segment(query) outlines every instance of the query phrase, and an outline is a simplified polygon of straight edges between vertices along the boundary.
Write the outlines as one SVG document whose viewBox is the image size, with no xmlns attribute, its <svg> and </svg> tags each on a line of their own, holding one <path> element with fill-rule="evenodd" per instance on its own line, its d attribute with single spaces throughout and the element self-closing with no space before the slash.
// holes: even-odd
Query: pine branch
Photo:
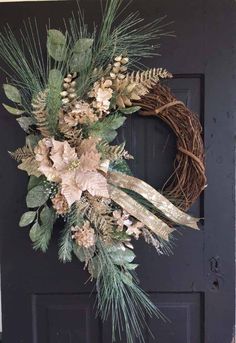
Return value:
<svg viewBox="0 0 236 343">
<path fill-rule="evenodd" d="M 71 225 L 69 221 L 68 221 L 65 226 L 64 230 L 62 232 L 60 242 L 59 253 L 59 260 L 64 263 L 69 262 L 73 261 L 72 260 L 73 243 L 71 231 Z"/>
<path fill-rule="evenodd" d="M 146 322 L 146 315 L 165 318 L 152 303 L 145 293 L 139 288 L 135 279 L 130 272 L 126 270 L 125 272 L 116 265 L 114 263 L 105 245 L 99 241 L 98 246 L 99 253 L 96 260 L 98 273 L 97 278 L 96 285 L 98 293 L 98 311 L 101 317 L 104 322 L 111 314 L 112 322 L 112 327 L 113 339 L 115 342 L 115 331 L 117 330 L 120 337 L 124 330 L 126 337 L 126 343 L 134 343 L 137 337 L 144 343 L 144 338 L 142 332 L 143 327 L 147 327 Z"/>
</svg>

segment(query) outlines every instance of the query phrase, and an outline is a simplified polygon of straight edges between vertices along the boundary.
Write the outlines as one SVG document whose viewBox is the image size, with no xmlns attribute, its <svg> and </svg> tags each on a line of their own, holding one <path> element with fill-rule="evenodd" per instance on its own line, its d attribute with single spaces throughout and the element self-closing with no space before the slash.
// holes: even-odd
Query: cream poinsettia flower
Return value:
<svg viewBox="0 0 236 343">
<path fill-rule="evenodd" d="M 101 163 L 100 160 L 100 154 L 96 151 L 93 150 L 95 146 L 91 145 L 92 150 L 82 153 L 79 160 L 79 166 L 62 176 L 62 188 L 61 192 L 65 197 L 70 207 L 74 202 L 81 200 L 80 199 L 83 191 L 88 191 L 92 196 L 96 196 L 100 197 L 109 198 L 109 196 L 106 178 L 99 171 Z"/>
<path fill-rule="evenodd" d="M 58 173 L 53 167 L 53 163 L 50 158 L 50 150 L 52 147 L 52 139 L 50 138 L 45 138 L 41 140 L 40 140 L 34 150 L 35 154 L 35 158 L 37 162 L 38 161 L 39 165 L 38 170 L 44 175 L 45 175 L 48 180 L 51 181 L 59 182 L 60 178 Z"/>
<path fill-rule="evenodd" d="M 101 164 L 101 156 L 98 152 L 94 140 L 90 139 L 84 140 L 81 145 L 81 149 L 78 149 L 79 153 L 77 155 L 75 148 L 72 148 L 67 141 L 61 142 L 51 138 L 50 141 L 43 139 L 35 149 L 36 159 L 39 163 L 39 171 L 44 174 L 48 180 L 59 183 L 61 187 L 61 193 L 65 198 L 70 208 L 70 206 L 75 202 L 81 200 L 82 192 L 87 191 L 93 196 L 109 198 L 107 183 L 106 177 L 99 172 Z"/>
<path fill-rule="evenodd" d="M 84 172 L 80 171 L 78 167 L 78 169 L 72 172 L 66 173 L 62 179 L 62 183 L 61 192 L 64 196 L 70 206 L 81 199 L 82 193 L 83 191 L 87 191 L 93 196 L 109 198 L 109 195 L 107 187 L 107 181 L 105 177 L 98 172 L 88 172 L 90 171 Z"/>
<path fill-rule="evenodd" d="M 45 175 L 48 181 L 56 182 L 60 182 L 62 174 L 78 163 L 78 158 L 74 148 L 71 148 L 67 141 L 61 142 L 56 140 L 52 138 L 47 138 L 41 140 L 38 145 L 35 149 L 35 157 L 39 164 L 39 168 L 38 168 L 41 173 Z"/>
<path fill-rule="evenodd" d="M 72 148 L 67 141 L 61 142 L 54 139 L 52 139 L 52 147 L 50 153 L 50 158 L 53 162 L 53 166 L 57 171 L 62 172 L 74 167 L 79 163 L 77 154 L 76 153 L 75 148 Z"/>
</svg>

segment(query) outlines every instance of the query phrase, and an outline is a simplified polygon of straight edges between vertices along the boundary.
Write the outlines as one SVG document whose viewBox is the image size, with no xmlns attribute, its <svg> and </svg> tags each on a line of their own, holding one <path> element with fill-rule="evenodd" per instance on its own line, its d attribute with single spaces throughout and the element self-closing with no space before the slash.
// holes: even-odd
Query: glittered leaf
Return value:
<svg viewBox="0 0 236 343">
<path fill-rule="evenodd" d="M 30 231 L 30 237 L 34 244 L 33 243 L 33 248 L 36 250 L 40 249 L 41 251 L 45 252 L 48 248 L 52 233 L 53 229 L 53 226 L 55 218 L 55 211 L 51 208 L 49 208 L 46 204 L 40 214 L 40 225 L 38 222 L 34 224 Z"/>
<path fill-rule="evenodd" d="M 130 270 L 134 270 L 140 265 L 132 263 L 127 263 L 125 266 L 126 269 Z"/>
<path fill-rule="evenodd" d="M 2 104 L 5 109 L 10 113 L 14 115 L 21 115 L 25 112 L 22 110 L 20 110 L 18 109 L 5 104 Z"/>
<path fill-rule="evenodd" d="M 45 179 L 44 176 L 37 177 L 33 175 L 31 175 L 29 179 L 27 190 L 29 191 L 31 189 L 43 183 Z"/>
<path fill-rule="evenodd" d="M 38 239 L 40 228 L 40 226 L 38 222 L 36 222 L 32 227 L 30 230 L 29 235 L 32 242 L 34 242 Z"/>
<path fill-rule="evenodd" d="M 24 131 L 28 133 L 29 131 L 29 127 L 34 124 L 34 120 L 30 117 L 21 117 L 17 119 L 16 119 L 20 126 Z"/>
<path fill-rule="evenodd" d="M 52 226 L 54 222 L 55 216 L 55 211 L 51 208 L 46 205 L 45 205 L 43 209 L 40 214 L 40 219 L 42 226 Z"/>
<path fill-rule="evenodd" d="M 66 43 L 66 38 L 60 31 L 53 29 L 49 30 L 48 29 L 47 45 L 47 49 L 50 56 L 57 61 L 63 61 L 64 57 L 65 59 Z"/>
<path fill-rule="evenodd" d="M 30 208 L 35 208 L 41 206 L 47 202 L 49 195 L 44 186 L 42 185 L 38 185 L 30 190 L 27 195 L 26 199 L 27 207 Z"/>
<path fill-rule="evenodd" d="M 91 48 L 93 43 L 93 39 L 85 38 L 81 39 L 79 39 L 75 44 L 73 50 L 72 56 L 70 62 L 70 69 L 74 72 L 78 72 L 84 70 L 91 60 L 91 52 L 92 52 Z"/>
<path fill-rule="evenodd" d="M 77 258 L 82 262 L 88 263 L 89 259 L 90 261 L 94 255 L 95 250 L 95 246 L 90 248 L 88 248 L 80 247 L 79 245 L 75 244 L 73 244 L 73 251 Z"/>
<path fill-rule="evenodd" d="M 111 128 L 109 129 L 115 130 L 121 127 L 124 123 L 126 119 L 127 118 L 118 114 L 114 114 L 107 117 L 100 123 L 105 126 L 109 126 Z"/>
<path fill-rule="evenodd" d="M 48 81 L 50 86 L 51 87 L 55 86 L 56 87 L 61 84 L 62 84 L 63 80 L 63 76 L 61 72 L 60 71 L 56 69 L 51 69 L 49 73 L 49 77 Z"/>
<path fill-rule="evenodd" d="M 97 256 L 92 259 L 91 260 L 88 265 L 88 270 L 91 276 L 91 277 L 96 279 L 101 271 L 102 268 L 100 260 Z"/>
<path fill-rule="evenodd" d="M 126 263 L 130 263 L 134 260 L 135 256 L 135 254 L 129 249 L 125 248 L 125 250 L 121 249 L 117 249 L 116 251 L 110 252 L 110 256 L 115 264 L 120 265 L 125 265 Z"/>
<path fill-rule="evenodd" d="M 91 136 L 99 137 L 109 142 L 113 141 L 117 135 L 117 134 L 116 130 L 123 125 L 126 119 L 127 118 L 118 114 L 114 114 L 107 117 L 101 121 L 99 121 L 94 124 L 90 126 L 89 131 L 90 136 Z"/>
<path fill-rule="evenodd" d="M 19 224 L 20 227 L 24 227 L 27 226 L 33 222 L 36 216 L 36 212 L 34 211 L 29 211 L 25 213 L 24 213 L 21 218 Z"/>
<path fill-rule="evenodd" d="M 40 136 L 38 136 L 34 134 L 29 134 L 31 135 L 27 135 L 26 140 L 26 145 L 32 149 L 37 145 L 40 139 Z"/>
<path fill-rule="evenodd" d="M 82 38 L 80 39 L 76 42 L 74 46 L 73 51 L 77 53 L 81 53 L 86 51 L 90 49 L 91 49 L 91 48 L 93 44 L 94 40 L 89 38 Z"/>
<path fill-rule="evenodd" d="M 18 169 L 25 171 L 26 171 L 29 176 L 32 175 L 38 177 L 42 174 L 41 173 L 38 169 L 39 166 L 37 161 L 36 161 L 34 157 L 29 157 L 25 159 L 24 159 L 20 165 L 18 165 Z"/>
<path fill-rule="evenodd" d="M 76 256 L 81 262 L 85 262 L 86 258 L 84 251 L 84 249 L 76 244 L 74 244 L 73 247 L 73 251 Z"/>
<path fill-rule="evenodd" d="M 86 53 L 82 52 L 84 53 L 77 54 L 73 54 L 71 58 L 70 64 L 70 68 L 72 72 L 78 72 L 84 70 L 88 60 L 89 57 L 90 59 L 90 54 Z"/>
<path fill-rule="evenodd" d="M 8 99 L 18 104 L 21 104 L 21 96 L 19 90 L 15 87 L 9 84 L 5 84 L 3 85 L 4 91 Z"/>
<path fill-rule="evenodd" d="M 134 283 L 133 284 L 133 279 L 130 273 L 128 274 L 122 273 L 120 274 L 122 279 L 122 280 L 127 286 L 132 287 Z"/>
<path fill-rule="evenodd" d="M 131 170 L 128 165 L 126 161 L 124 160 L 117 160 L 110 164 L 110 169 L 111 171 L 115 171 L 126 174 L 131 176 L 132 174 Z"/>
<path fill-rule="evenodd" d="M 131 114 L 136 112 L 140 110 L 142 108 L 139 106 L 131 106 L 133 107 L 122 108 L 119 110 L 121 113 L 126 114 Z"/>
</svg>

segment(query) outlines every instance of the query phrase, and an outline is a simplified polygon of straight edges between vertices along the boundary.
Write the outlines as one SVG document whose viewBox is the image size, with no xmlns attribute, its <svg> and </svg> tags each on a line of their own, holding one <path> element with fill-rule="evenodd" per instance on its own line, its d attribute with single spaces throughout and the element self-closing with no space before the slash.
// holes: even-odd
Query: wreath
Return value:
<svg viewBox="0 0 236 343">
<path fill-rule="evenodd" d="M 9 27 L 0 35 L 0 56 L 7 66 L 7 83 L 3 85 L 6 98 L 14 104 L 3 104 L 6 110 L 16 116 L 16 120 L 26 133 L 26 145 L 9 154 L 19 163 L 17 167 L 29 175 L 26 199 L 27 211 L 22 216 L 19 223 L 20 227 L 30 227 L 29 234 L 34 249 L 46 252 L 58 218 L 63 217 L 64 223 L 59 244 L 59 261 L 70 262 L 73 254 L 86 266 L 90 276 L 96 283 L 98 313 L 104 321 L 111 315 L 113 340 L 116 332 L 125 332 L 127 343 L 133 343 L 137 337 L 143 342 L 142 328 L 146 325 L 145 315 L 163 317 L 138 284 L 133 240 L 143 239 L 154 247 L 158 254 L 163 254 L 170 245 L 175 224 L 197 229 L 198 220 L 184 212 L 195 200 L 205 186 L 204 153 L 199 120 L 184 104 L 176 99 L 160 81 L 172 77 L 168 71 L 161 68 L 141 69 L 140 58 L 155 56 L 158 44 L 153 45 L 164 33 L 162 19 L 158 19 L 149 24 L 144 24 L 137 13 L 131 14 L 117 24 L 115 20 L 120 10 L 122 0 L 108 0 L 104 9 L 101 27 L 90 35 L 81 10 L 66 21 L 64 32 L 54 29 L 47 30 L 47 53 L 45 58 L 38 32 L 38 27 L 30 22 L 21 33 L 19 41 Z M 117 134 L 117 129 L 124 124 L 126 117 L 138 111 L 142 115 L 156 115 L 168 124 L 176 134 L 178 151 L 174 173 L 169 180 L 164 195 L 144 182 L 131 174 L 127 161 L 133 158 L 125 148 L 125 144 L 111 145 Z"/>
</svg>

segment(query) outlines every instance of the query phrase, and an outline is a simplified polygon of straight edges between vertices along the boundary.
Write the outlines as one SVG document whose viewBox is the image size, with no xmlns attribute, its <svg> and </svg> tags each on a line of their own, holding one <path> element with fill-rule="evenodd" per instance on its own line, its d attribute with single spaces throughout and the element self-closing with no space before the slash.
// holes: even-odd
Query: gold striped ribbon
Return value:
<svg viewBox="0 0 236 343">
<path fill-rule="evenodd" d="M 119 204 L 123 208 L 130 214 L 135 217 L 157 234 L 165 239 L 166 239 L 173 230 L 167 224 L 162 221 L 124 192 L 116 188 L 117 187 L 131 190 L 139 194 L 151 203 L 169 219 L 173 222 L 179 225 L 183 225 L 194 229 L 198 229 L 197 223 L 200 219 L 195 218 L 180 210 L 165 197 L 157 191 L 151 186 L 145 182 L 139 179 L 122 173 L 114 172 L 108 172 L 108 182 L 115 187 L 110 187 L 111 196 L 115 202 Z"/>
</svg>

